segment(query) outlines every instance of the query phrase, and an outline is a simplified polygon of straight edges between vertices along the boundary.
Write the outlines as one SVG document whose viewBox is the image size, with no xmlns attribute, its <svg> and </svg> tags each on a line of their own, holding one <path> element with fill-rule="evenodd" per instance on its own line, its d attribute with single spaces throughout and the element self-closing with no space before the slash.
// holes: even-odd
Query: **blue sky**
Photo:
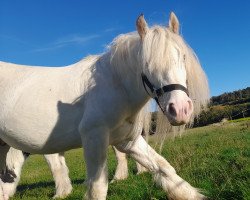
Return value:
<svg viewBox="0 0 250 200">
<path fill-rule="evenodd" d="M 135 30 L 135 21 L 140 13 L 144 13 L 146 19 L 149 25 L 158 24 L 167 25 L 170 11 L 174 11 L 179 19 L 181 26 L 181 33 L 185 39 L 194 50 L 198 56 L 202 65 L 208 76 L 212 95 L 218 95 L 222 93 L 244 88 L 250 86 L 250 1 L 246 0 L 164 0 L 142 0 L 132 1 L 110 0 L 100 1 L 94 0 L 90 1 L 74 0 L 0 0 L 0 60 L 3 61 L 29 65 L 62 66 L 74 63 L 78 61 L 87 55 L 100 53 L 104 51 L 107 44 L 109 44 L 115 36 Z"/>
</svg>

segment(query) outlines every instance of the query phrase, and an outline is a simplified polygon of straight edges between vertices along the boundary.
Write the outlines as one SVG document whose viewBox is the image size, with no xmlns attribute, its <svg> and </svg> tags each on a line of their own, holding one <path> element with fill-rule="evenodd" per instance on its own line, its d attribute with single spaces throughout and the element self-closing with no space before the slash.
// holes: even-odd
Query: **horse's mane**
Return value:
<svg viewBox="0 0 250 200">
<path fill-rule="evenodd" d="M 134 32 L 120 35 L 114 39 L 108 48 L 108 52 L 111 66 L 119 77 L 126 75 L 128 71 L 132 70 L 134 73 L 138 73 L 138 84 L 141 80 L 139 74 L 144 70 L 143 66 L 149 65 L 155 66 L 148 69 L 152 71 L 157 70 L 157 73 L 161 73 L 171 67 L 171 56 L 168 51 L 169 44 L 174 43 L 186 56 L 185 62 L 186 62 L 187 81 L 187 85 L 190 97 L 193 101 L 194 109 L 190 124 L 192 124 L 194 118 L 199 116 L 200 112 L 204 109 L 206 109 L 210 94 L 209 95 L 209 90 L 207 78 L 201 66 L 197 57 L 191 48 L 187 44 L 180 35 L 174 34 L 169 28 L 158 26 L 154 26 L 148 30 L 142 43 L 140 37 L 137 32 Z M 152 117 L 147 108 L 149 104 L 146 104 L 138 114 L 134 130 L 141 131 L 140 127 L 144 127 L 145 132 L 149 132 L 149 123 Z M 172 129 L 178 130 L 179 133 L 180 128 L 173 128 L 168 121 L 161 111 L 157 111 L 157 123 L 156 134 L 161 135 L 165 137 L 166 133 L 173 132 Z M 155 64 L 150 65 L 150 62 Z"/>
</svg>

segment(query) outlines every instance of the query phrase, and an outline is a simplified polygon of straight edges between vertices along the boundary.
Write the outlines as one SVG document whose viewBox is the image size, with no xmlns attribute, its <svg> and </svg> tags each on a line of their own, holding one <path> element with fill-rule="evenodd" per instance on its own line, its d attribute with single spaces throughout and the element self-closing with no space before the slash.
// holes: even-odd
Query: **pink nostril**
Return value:
<svg viewBox="0 0 250 200">
<path fill-rule="evenodd" d="M 187 112 L 187 108 L 184 109 L 184 114 L 187 115 L 188 111 Z"/>
<path fill-rule="evenodd" d="M 176 115 L 177 117 L 177 113 L 173 103 L 170 103 L 168 109 L 168 110 L 170 114 L 171 115 L 175 117 Z"/>
</svg>

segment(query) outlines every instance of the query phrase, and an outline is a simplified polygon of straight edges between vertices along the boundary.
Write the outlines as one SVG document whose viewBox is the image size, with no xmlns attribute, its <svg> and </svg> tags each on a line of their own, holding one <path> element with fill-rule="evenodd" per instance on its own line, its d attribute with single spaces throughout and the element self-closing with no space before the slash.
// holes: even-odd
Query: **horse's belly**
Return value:
<svg viewBox="0 0 250 200">
<path fill-rule="evenodd" d="M 4 130 L 0 130 L 1 139 L 14 148 L 22 150 L 26 152 L 38 154 L 48 154 L 61 152 L 76 148 L 81 147 L 81 140 L 80 135 L 77 130 L 71 132 L 49 133 L 44 132 L 44 134 L 38 134 L 34 132 L 30 132 L 27 130 L 24 132 L 21 130 L 18 131 L 6 129 Z"/>
<path fill-rule="evenodd" d="M 76 148 L 81 146 L 81 140 L 80 135 L 78 132 L 78 125 L 81 119 L 82 109 L 66 103 L 61 103 L 59 102 L 56 107 L 55 105 L 50 105 L 44 108 L 40 107 L 36 107 L 36 111 L 34 108 L 34 104 L 31 106 L 27 106 L 21 109 L 16 109 L 9 112 L 5 112 L 0 115 L 0 138 L 11 146 L 24 151 L 32 153 L 54 153 L 71 149 Z"/>
</svg>

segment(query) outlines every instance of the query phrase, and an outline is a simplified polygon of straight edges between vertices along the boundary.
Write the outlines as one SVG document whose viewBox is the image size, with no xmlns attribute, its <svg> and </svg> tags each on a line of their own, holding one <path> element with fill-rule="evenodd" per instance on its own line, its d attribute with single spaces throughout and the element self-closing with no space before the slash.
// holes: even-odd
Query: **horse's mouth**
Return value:
<svg viewBox="0 0 250 200">
<path fill-rule="evenodd" d="M 180 121 L 175 119 L 174 117 L 165 112 L 164 113 L 164 114 L 167 118 L 169 122 L 172 126 L 180 126 L 188 123 L 188 121 L 180 120 Z"/>
</svg>

